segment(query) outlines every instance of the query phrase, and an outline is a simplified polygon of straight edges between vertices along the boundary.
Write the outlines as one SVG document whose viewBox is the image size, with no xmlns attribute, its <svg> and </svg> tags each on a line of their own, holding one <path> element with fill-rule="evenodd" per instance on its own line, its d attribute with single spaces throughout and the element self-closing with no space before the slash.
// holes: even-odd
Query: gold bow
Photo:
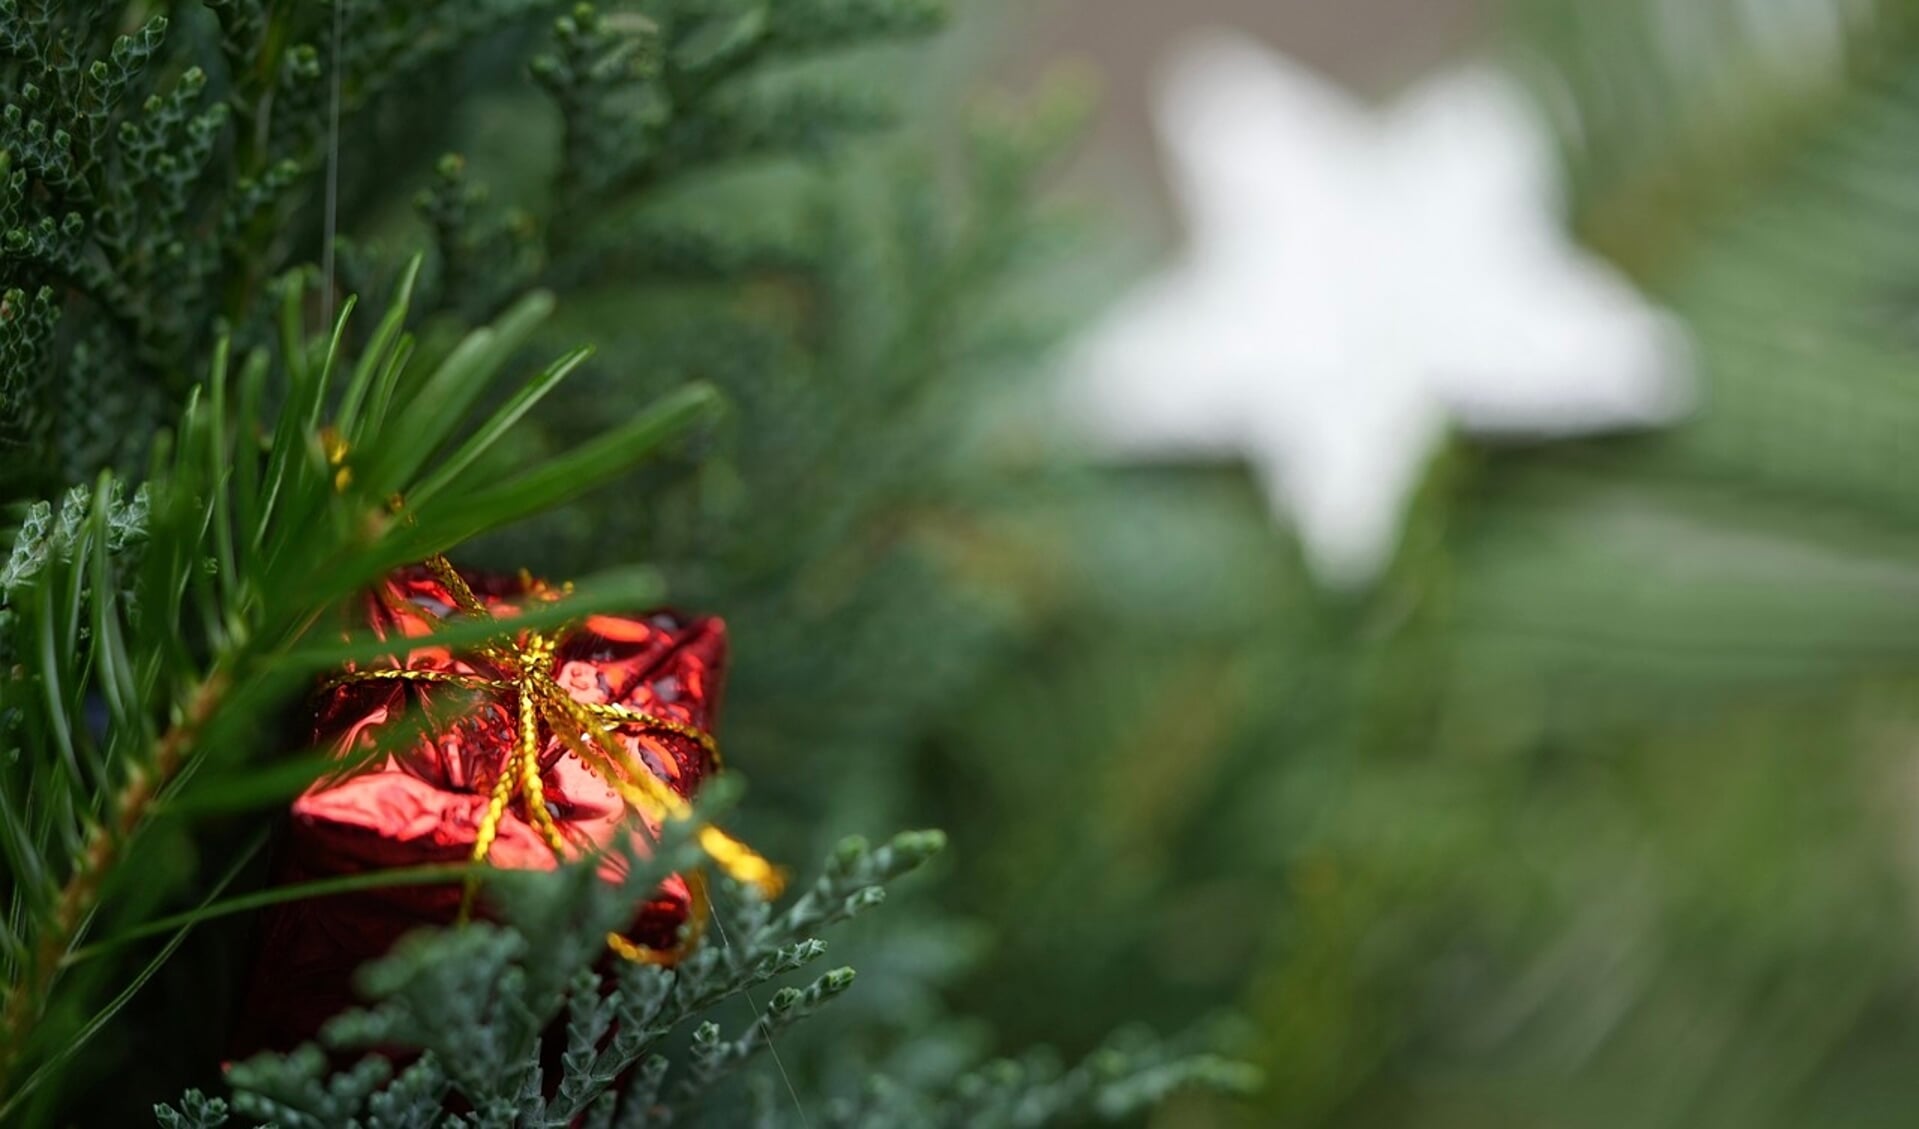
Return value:
<svg viewBox="0 0 1919 1129">
<path fill-rule="evenodd" d="M 550 733 L 614 788 L 624 801 L 643 817 L 654 822 L 691 817 L 691 806 L 612 738 L 625 725 L 674 734 L 697 742 L 720 767 L 717 745 L 710 733 L 693 726 L 616 704 L 578 702 L 554 677 L 553 667 L 560 635 L 527 630 L 511 642 L 482 645 L 478 652 L 505 677 L 496 678 L 441 670 L 382 668 L 350 672 L 332 679 L 330 685 L 377 681 L 428 683 L 512 696 L 516 705 L 518 740 L 503 763 L 475 837 L 471 861 L 485 862 L 506 811 L 516 798 L 522 799 L 534 827 L 558 859 L 565 857 L 567 841 L 545 802 L 539 755 Z M 768 899 L 777 896 L 783 885 L 783 874 L 760 855 L 711 824 L 701 824 L 695 837 L 704 854 L 731 877 L 755 887 Z M 647 950 L 612 932 L 607 944 L 627 960 L 670 964 L 684 954 L 701 931 L 708 908 L 704 880 L 697 870 L 685 876 L 691 898 L 688 935 L 672 951 Z M 460 611 L 475 618 L 494 618 L 484 603 L 444 557 L 435 554 L 425 565 L 446 587 Z M 478 885 L 478 876 L 468 878 L 460 910 L 462 921 L 469 915 Z"/>
</svg>

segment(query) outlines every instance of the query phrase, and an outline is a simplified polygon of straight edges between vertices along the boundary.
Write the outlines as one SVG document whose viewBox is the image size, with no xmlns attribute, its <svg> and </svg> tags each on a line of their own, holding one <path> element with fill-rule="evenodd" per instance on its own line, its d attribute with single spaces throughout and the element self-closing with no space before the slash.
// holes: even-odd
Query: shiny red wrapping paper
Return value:
<svg viewBox="0 0 1919 1129">
<path fill-rule="evenodd" d="M 348 765 L 367 758 L 381 729 L 405 716 L 416 726 L 437 698 L 461 708 L 409 746 L 318 782 L 296 801 L 275 873 L 276 884 L 293 884 L 387 869 L 469 861 L 502 764 L 509 763 L 519 740 L 515 694 L 482 692 L 476 705 L 465 699 L 474 692 L 429 682 L 365 676 L 372 666 L 319 693 L 312 737 Z M 288 903 L 264 911 L 259 955 L 243 999 L 233 1047 L 236 1058 L 263 1049 L 285 1050 L 315 1035 L 325 1020 L 358 1001 L 350 985 L 355 970 L 413 928 L 452 923 L 464 896 L 459 885 L 391 887 Z M 723 622 L 659 612 L 637 617 L 591 616 L 556 634 L 550 674 L 577 702 L 628 708 L 710 734 L 722 687 L 726 640 Z M 539 764 L 545 804 L 574 858 L 626 838 L 642 856 L 654 831 L 610 786 L 550 733 L 541 732 Z M 457 655 L 431 641 L 436 622 L 458 612 L 455 597 L 441 576 L 417 566 L 393 574 L 368 600 L 369 624 L 383 638 L 418 641 L 384 666 L 497 679 L 506 675 L 482 653 Z M 718 767 L 708 747 L 693 737 L 652 726 L 620 725 L 613 733 L 630 758 L 688 800 Z M 486 857 L 491 866 L 551 870 L 557 859 L 520 796 L 504 810 Z M 691 909 L 688 886 L 676 875 L 638 908 L 626 938 L 643 949 L 670 950 Z M 493 616 L 510 621 L 523 603 L 548 595 L 537 581 L 460 573 Z"/>
</svg>

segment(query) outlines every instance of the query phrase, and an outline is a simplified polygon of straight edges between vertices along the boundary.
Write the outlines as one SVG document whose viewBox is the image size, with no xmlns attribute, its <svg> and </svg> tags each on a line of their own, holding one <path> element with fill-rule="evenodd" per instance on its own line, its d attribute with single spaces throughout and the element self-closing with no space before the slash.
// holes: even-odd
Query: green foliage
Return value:
<svg viewBox="0 0 1919 1129">
<path fill-rule="evenodd" d="M 632 860 L 623 883 L 607 883 L 590 863 L 565 868 L 557 877 L 502 873 L 490 884 L 504 922 L 414 936 L 362 974 L 373 1008 L 335 1018 L 323 1036 L 336 1052 L 376 1048 L 422 1052 L 391 1089 L 382 1089 L 393 1071 L 379 1055 L 331 1079 L 328 1058 L 313 1047 L 285 1056 L 264 1055 L 238 1065 L 231 1076 L 236 1112 L 290 1126 L 332 1127 L 356 1117 L 371 1125 L 439 1124 L 448 1096 L 456 1093 L 480 1124 L 568 1125 L 581 1116 L 609 1125 L 625 1099 L 624 1124 L 670 1118 L 672 1107 L 691 1107 L 718 1079 L 852 982 L 851 970 L 828 972 L 804 988 L 782 988 L 742 1035 L 724 1041 L 712 1020 L 702 1021 L 671 1084 L 662 1039 L 731 997 L 812 964 L 826 949 L 807 932 L 878 904 L 881 884 L 916 867 L 940 847 L 938 835 L 905 835 L 874 853 L 852 843 L 808 893 L 775 919 L 769 907 L 725 884 L 714 928 L 726 940 L 701 946 L 673 969 L 621 961 L 610 981 L 596 970 L 606 964 L 603 937 L 630 919 L 631 907 L 674 871 L 699 860 L 678 828 L 649 860 Z M 542 1084 L 541 1042 L 563 1028 L 566 1051 L 551 1087 Z"/>
<path fill-rule="evenodd" d="M 93 496 L 85 487 L 74 487 L 62 498 L 57 514 L 50 502 L 31 503 L 16 531 L 7 560 L 0 568 L 0 661 L 9 665 L 15 660 L 15 606 L 31 582 L 51 564 L 69 564 L 94 531 L 89 519 Z M 138 550 L 145 538 L 149 496 L 143 487 L 126 499 L 124 483 L 113 481 L 105 499 L 105 550 L 111 560 L 111 584 L 124 590 L 128 572 L 139 564 Z"/>
<path fill-rule="evenodd" d="M 1615 206 L 1639 211 L 1648 246 L 1632 260 L 1695 332 L 1703 411 L 1682 429 L 1630 448 L 1569 451 L 1549 457 L 1475 506 L 1541 529 L 1608 528 L 1604 552 L 1590 536 L 1554 536 L 1552 545 L 1510 554 L 1490 540 L 1471 562 L 1495 557 L 1506 599 L 1490 607 L 1491 584 L 1462 592 L 1475 618 L 1528 622 L 1545 654 L 1577 648 L 1591 671 L 1647 707 L 1682 692 L 1733 693 L 1760 684 L 1834 685 L 1870 671 L 1903 674 L 1914 656 L 1899 594 L 1908 585 L 1914 481 L 1902 456 L 1916 409 L 1909 378 L 1918 344 L 1909 331 L 1915 248 L 1903 219 L 1912 199 L 1907 153 L 1919 52 L 1913 5 L 1889 0 L 1868 5 L 1804 4 L 1795 12 L 1742 16 L 1735 4 L 1701 4 L 1680 21 L 1697 32 L 1677 36 L 1635 72 L 1694 112 L 1656 117 L 1633 96 L 1597 85 L 1603 62 L 1654 38 L 1655 5 L 1630 4 L 1605 21 L 1548 2 L 1528 6 L 1530 43 L 1566 75 L 1568 131 L 1592 138 L 1572 148 L 1591 196 L 1578 215 L 1593 227 Z M 1651 166 L 1713 195 L 1661 192 L 1634 206 Z M 1688 171 L 1704 150 L 1686 130 L 1717 138 L 1719 178 Z M 1575 23 L 1596 33 L 1574 42 Z"/>
<path fill-rule="evenodd" d="M 16 0 L 0 8 L 0 51 L 6 55 L 0 142 L 8 157 L 0 192 L 0 276 L 11 317 L 0 317 L 0 355 L 19 360 L 0 379 L 0 431 L 33 490 L 63 478 L 84 477 L 103 461 L 127 463 L 198 374 L 222 324 L 232 325 L 246 342 L 265 335 L 272 308 L 259 302 L 264 283 L 314 245 L 286 237 L 320 170 L 328 129 L 329 83 L 337 78 L 346 122 L 434 60 L 542 7 L 530 2 L 381 5 L 343 2 L 338 19 L 354 33 L 337 61 L 332 55 L 328 5 L 266 5 L 250 0 L 210 4 L 213 20 L 197 10 L 134 19 L 144 4 L 62 5 Z M 211 75 L 207 38 L 216 38 L 220 73 Z"/>
<path fill-rule="evenodd" d="M 689 176 L 753 158 L 825 154 L 854 135 L 871 132 L 893 121 L 888 105 L 851 83 L 796 73 L 795 63 L 812 55 L 930 31 L 938 25 L 942 6 L 922 0 L 852 3 L 834 0 L 779 4 L 677 0 L 634 11 L 601 12 L 590 4 L 577 5 L 553 24 L 551 48 L 532 57 L 529 72 L 560 113 L 561 143 L 544 210 L 489 207 L 490 192 L 472 181 L 458 158 L 442 159 L 437 180 L 419 199 L 439 248 L 444 302 L 469 316 L 483 315 L 514 290 L 533 284 L 575 287 L 617 271 L 626 284 L 691 267 L 734 277 L 750 266 L 691 232 L 646 224 L 644 214 L 663 188 Z M 663 242 L 666 255 L 645 254 Z"/>
<path fill-rule="evenodd" d="M 926 862 L 944 843 L 937 833 L 904 834 L 875 850 L 855 839 L 843 843 L 813 886 L 779 913 L 748 890 L 722 881 L 710 938 L 672 969 L 620 961 L 608 976 L 601 937 L 630 919 L 631 906 L 675 870 L 699 862 L 682 825 L 669 827 L 652 859 L 631 859 L 623 882 L 609 883 L 587 862 L 551 875 L 499 872 L 490 883 L 503 923 L 412 935 L 361 974 L 371 1007 L 335 1018 L 322 1035 L 336 1056 L 374 1047 L 380 1051 L 337 1073 L 321 1048 L 309 1045 L 287 1055 L 261 1055 L 231 1068 L 233 1114 L 295 1129 L 453 1125 L 590 1126 L 739 1123 L 741 1104 L 714 1085 L 783 1038 L 785 1032 L 853 985 L 852 969 L 831 970 L 800 987 L 780 987 L 761 1010 L 751 992 L 817 962 L 827 945 L 810 934 L 879 905 L 886 884 Z M 1081 1108 L 1114 1117 L 1150 1104 L 1182 1084 L 1245 1085 L 1245 1069 L 1206 1056 L 1175 1056 L 1151 1045 L 1111 1052 L 1065 1075 L 1044 1065 L 999 1064 L 954 1082 L 950 1093 L 930 1095 L 874 1078 L 861 1099 L 818 1106 L 796 1092 L 757 1096 L 754 1124 L 810 1124 L 815 1110 L 831 1125 L 1040 1125 Z M 164 1127 L 229 1125 L 228 1104 L 196 1093 L 155 1111 Z M 730 1037 L 711 1016 L 736 995 L 747 1003 L 745 1024 Z M 563 1044 L 557 1078 L 544 1078 L 542 1046 Z M 450 1096 L 470 1113 L 447 1115 Z"/>
<path fill-rule="evenodd" d="M 161 888 L 135 877 L 159 819 L 245 777 L 272 712 L 319 670 L 367 651 L 366 641 L 320 648 L 309 637 L 328 611 L 392 566 L 440 551 L 480 530 L 557 503 L 628 466 L 711 408 L 711 394 L 695 386 L 609 432 L 598 442 L 536 469 L 501 476 L 469 467 L 516 419 L 517 401 L 458 445 L 455 428 L 551 304 L 539 294 L 465 338 L 436 365 L 416 365 L 402 298 L 352 365 L 339 349 L 347 314 L 330 338 L 308 340 L 297 315 L 305 284 L 296 276 L 284 287 L 286 380 L 276 418 L 261 415 L 271 361 L 257 350 L 231 381 L 225 345 L 218 346 L 204 396 L 196 393 L 132 503 L 106 471 L 88 497 L 68 498 L 56 520 L 44 504 L 31 510 L 5 570 L 8 649 L 23 661 L 0 687 L 7 753 L 0 764 L 0 808 L 8 906 L 0 947 L 6 983 L 0 1045 L 12 1107 L 49 1071 L 115 1010 L 119 1000 L 80 1025 L 54 999 L 68 980 L 82 1001 L 97 989 L 104 958 L 68 976 L 75 948 L 102 925 L 132 932 L 153 915 Z M 586 583 L 566 614 L 645 601 L 655 589 L 651 576 L 630 573 Z M 564 357 L 528 386 L 536 397 L 578 364 L 579 354 Z"/>
<path fill-rule="evenodd" d="M 73 487 L 61 501 L 57 513 L 49 502 L 37 502 L 30 505 L 14 536 L 7 561 L 0 568 L 0 590 L 10 601 L 15 590 L 23 587 L 51 564 L 69 562 L 87 534 L 91 493 L 84 487 Z M 115 481 L 110 488 L 106 501 L 105 531 L 107 552 L 124 566 L 133 547 L 143 540 L 149 510 L 147 492 L 139 489 L 130 500 L 124 496 L 123 484 Z"/>
<path fill-rule="evenodd" d="M 899 754 L 947 704 L 957 702 L 1020 624 L 995 565 L 994 511 L 1033 476 L 1031 465 L 981 451 L 981 408 L 1012 388 L 1021 361 L 1066 321 L 1043 247 L 1074 247 L 1071 218 L 1033 207 L 1038 185 L 1084 116 L 1078 91 L 1060 90 L 1028 120 L 982 114 L 949 168 L 886 155 L 851 161 L 824 191 L 799 194 L 799 214 L 725 233 L 703 216 L 679 222 L 697 243 L 670 241 L 671 217 L 643 230 L 648 251 L 717 252 L 743 267 L 736 281 L 707 260 L 692 301 L 669 294 L 625 308 L 628 326 L 606 346 L 621 353 L 646 350 L 717 384 L 737 411 L 696 475 L 650 476 L 653 507 L 609 510 L 559 543 L 570 549 L 584 533 L 647 545 L 676 590 L 702 605 L 724 607 L 737 632 L 760 643 L 737 657 L 732 686 L 754 709 L 732 715 L 738 741 L 765 754 L 756 775 L 755 816 L 780 824 L 889 822 L 911 817 L 882 797 L 908 797 L 916 762 Z M 819 776 L 853 775 L 868 782 L 857 801 L 817 788 Z M 556 446 L 574 441 L 579 418 L 559 411 L 545 421 Z M 604 381 L 580 387 L 617 404 L 639 390 Z M 750 182 L 729 187 L 748 201 L 786 186 Z M 794 849 L 825 848 L 801 838 Z"/>
<path fill-rule="evenodd" d="M 271 306 L 258 301 L 265 281 L 318 249 L 315 224 L 337 97 L 341 137 L 382 139 L 401 154 L 438 152 L 459 119 L 404 110 L 430 91 L 436 103 L 500 86 L 521 60 L 532 22 L 564 7 L 555 0 L 452 0 L 400 5 L 371 0 L 289 5 L 230 0 L 140 22 L 130 34 L 112 34 L 144 6 L 129 3 L 74 11 L 30 0 L 0 7 L 0 49 L 9 59 L 0 141 L 8 156 L 0 198 L 0 357 L 19 360 L 0 375 L 0 430 L 26 480 L 14 490 L 41 493 L 106 461 L 126 464 L 172 409 L 224 323 L 245 343 L 270 337 Z M 529 287 L 573 285 L 607 265 L 603 227 L 629 204 L 690 173 L 743 158 L 825 150 L 844 137 L 891 120 L 883 105 L 840 83 L 770 73 L 820 53 L 931 30 L 940 8 L 924 0 L 712 4 L 701 0 L 605 14 L 582 4 L 561 15 L 530 68 L 561 114 L 563 142 L 549 209 L 497 211 L 444 160 L 441 182 L 421 197 L 441 255 L 429 281 L 426 309 L 446 306 L 483 321 Z M 381 205 L 388 168 L 348 153 L 341 175 L 342 228 L 350 231 Z"/>
<path fill-rule="evenodd" d="M 43 499 L 112 465 L 72 512 L 28 508 L 9 563 L 0 637 L 23 659 L 7 684 L 0 798 L 33 801 L 9 814 L 6 923 L 8 1116 L 107 1120 L 213 1063 L 223 981 L 246 950 L 221 930 L 247 909 L 303 890 L 256 891 L 259 811 L 308 784 L 321 761 L 286 751 L 279 710 L 316 671 L 366 652 L 361 640 L 321 644 L 329 606 L 388 566 L 538 514 L 466 551 L 553 574 L 652 556 L 683 601 L 726 614 L 738 637 L 729 737 L 766 785 L 745 815 L 791 858 L 859 826 L 898 825 L 914 808 L 915 746 L 1020 626 L 993 591 L 1000 546 L 975 538 L 1027 468 L 977 458 L 977 408 L 1065 319 L 1030 257 L 1064 230 L 1030 207 L 1049 160 L 1073 130 L 1078 102 L 1064 98 L 1035 124 L 1007 111 L 943 165 L 917 136 L 898 149 L 852 147 L 901 115 L 899 72 L 885 45 L 922 36 L 942 20 L 928 0 L 675 0 L 598 8 L 527 2 L 278 4 L 207 0 L 138 35 L 149 5 L 126 3 L 84 15 L 23 3 L 0 84 L 19 111 L 12 175 L 26 177 L 0 262 L 0 420 L 15 500 Z M 1067 1069 L 1042 1054 L 966 1071 L 984 1055 L 969 1029 L 945 1020 L 935 989 L 974 946 L 952 918 L 921 910 L 876 933 L 855 922 L 845 943 L 864 971 L 856 992 L 839 973 L 774 994 L 764 1015 L 698 1026 L 725 993 L 818 958 L 809 933 L 871 904 L 877 885 L 931 841 L 836 855 L 822 884 L 782 911 L 745 901 L 724 909 L 724 931 L 674 972 L 597 971 L 600 883 L 533 884 L 523 896 L 544 912 L 425 940 L 369 973 L 383 1004 L 328 1031 L 331 1039 L 429 1050 L 395 1077 L 379 1057 L 339 1072 L 312 1051 L 241 1068 L 231 1103 L 190 1094 L 161 1123 L 213 1126 L 236 1114 L 299 1123 L 438 1124 L 454 1091 L 481 1117 L 635 1117 L 679 1105 L 721 1123 L 1024 1125 L 1131 1115 L 1179 1087 L 1242 1088 L 1245 1070 L 1185 1046 L 1120 1040 Z M 711 379 L 737 407 L 723 426 L 610 497 L 544 512 L 627 467 L 704 408 L 688 377 Z M 804 1101 L 790 1112 L 780 1090 L 720 1083 L 765 1047 L 765 1018 Z M 487 377 L 551 340 L 596 340 L 606 364 L 569 354 L 523 384 L 489 391 Z M 352 317 L 321 341 L 300 329 L 347 291 L 396 300 L 380 321 Z M 552 613 L 656 599 L 650 578 L 627 570 Z M 563 1014 L 578 1036 L 553 1069 L 527 1049 Z M 52 74 L 96 57 L 107 67 L 94 103 Z M 341 286 L 273 281 L 332 249 Z M 327 197 L 337 200 L 338 248 L 322 247 Z M 533 288 L 565 299 L 544 331 Z M 432 252 L 418 273 L 401 265 L 423 234 Z M 115 1043 L 163 1025 L 178 1038 Z M 340 149 L 328 171 L 336 90 Z"/>
</svg>

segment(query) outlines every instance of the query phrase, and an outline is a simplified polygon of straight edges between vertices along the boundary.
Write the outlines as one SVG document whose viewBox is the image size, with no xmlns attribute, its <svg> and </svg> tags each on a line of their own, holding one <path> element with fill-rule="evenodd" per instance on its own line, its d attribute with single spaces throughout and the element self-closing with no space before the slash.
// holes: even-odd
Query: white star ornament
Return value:
<svg viewBox="0 0 1919 1129">
<path fill-rule="evenodd" d="M 1067 360 L 1067 410 L 1101 446 L 1125 455 L 1248 458 L 1279 508 L 1291 514 L 1317 573 L 1332 583 L 1361 583 L 1377 572 L 1396 540 L 1405 501 L 1451 420 L 1477 434 L 1554 435 L 1669 422 L 1689 403 L 1688 352 L 1676 324 L 1646 304 L 1616 272 L 1569 241 L 1559 222 L 1559 193 L 1547 132 L 1516 85 L 1487 70 L 1465 70 L 1431 81 L 1389 111 L 1373 114 L 1303 68 L 1242 39 L 1215 35 L 1182 51 L 1163 84 L 1154 109 L 1190 238 L 1181 259 L 1114 307 Z"/>
</svg>

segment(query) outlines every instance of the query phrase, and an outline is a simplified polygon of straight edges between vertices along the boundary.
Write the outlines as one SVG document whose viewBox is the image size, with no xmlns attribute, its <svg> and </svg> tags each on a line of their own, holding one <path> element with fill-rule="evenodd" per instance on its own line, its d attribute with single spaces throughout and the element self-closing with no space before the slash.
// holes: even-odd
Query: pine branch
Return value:
<svg viewBox="0 0 1919 1129">
<path fill-rule="evenodd" d="M 420 206 L 435 230 L 449 306 L 470 313 L 488 311 L 517 285 L 578 286 L 607 273 L 623 250 L 635 249 L 617 233 L 630 219 L 610 219 L 649 203 L 665 189 L 719 166 L 768 157 L 817 157 L 893 123 L 892 101 L 855 88 L 765 81 L 769 72 L 818 53 L 847 51 L 879 41 L 924 36 L 942 23 L 942 5 L 924 0 L 817 0 L 805 3 L 704 4 L 673 0 L 639 13 L 603 13 L 592 4 L 579 4 L 553 22 L 552 48 L 534 57 L 529 70 L 561 113 L 562 143 L 551 216 L 487 207 L 485 189 L 467 182 L 457 160 L 442 160 L 440 183 L 420 197 Z M 694 269 L 730 278 L 763 261 L 707 239 L 679 238 L 664 274 Z M 626 258 L 623 267 L 647 266 L 647 260 Z"/>
<path fill-rule="evenodd" d="M 0 832 L 11 874 L 4 1025 L 0 1030 L 0 1094 L 16 1103 L 40 1076 L 21 1080 L 22 1067 L 72 1053 L 43 1024 L 69 955 L 126 877 L 132 845 L 174 801 L 260 741 L 241 739 L 304 679 L 366 644 L 316 649 L 305 643 L 330 608 L 394 565 L 571 496 L 620 472 L 707 412 L 712 397 L 692 388 L 577 454 L 512 478 L 480 470 L 480 455 L 581 358 L 565 357 L 461 445 L 450 444 L 478 395 L 521 347 L 550 304 L 538 295 L 469 337 L 430 372 L 409 371 L 410 340 L 402 331 L 406 289 L 350 372 L 337 325 L 329 339 L 308 339 L 297 314 L 305 285 L 287 286 L 281 352 L 288 379 L 274 426 L 259 414 L 268 362 L 263 352 L 249 359 L 238 404 L 232 400 L 225 350 L 218 352 L 205 396 L 190 400 L 173 450 L 141 487 L 146 508 L 137 567 L 125 558 L 129 509 L 115 506 L 117 479 L 105 473 L 84 510 L 55 530 L 43 509 L 5 571 L 5 628 L 18 666 L 0 688 L 10 754 L 0 766 L 0 794 L 31 798 L 32 811 L 0 810 Z M 570 611 L 629 604 L 648 595 L 629 580 L 583 583 Z M 103 730 L 83 719 L 96 701 L 106 707 Z M 417 488 L 421 496 L 394 512 L 389 500 Z M 429 460 L 441 446 L 453 447 L 437 467 Z"/>
</svg>

